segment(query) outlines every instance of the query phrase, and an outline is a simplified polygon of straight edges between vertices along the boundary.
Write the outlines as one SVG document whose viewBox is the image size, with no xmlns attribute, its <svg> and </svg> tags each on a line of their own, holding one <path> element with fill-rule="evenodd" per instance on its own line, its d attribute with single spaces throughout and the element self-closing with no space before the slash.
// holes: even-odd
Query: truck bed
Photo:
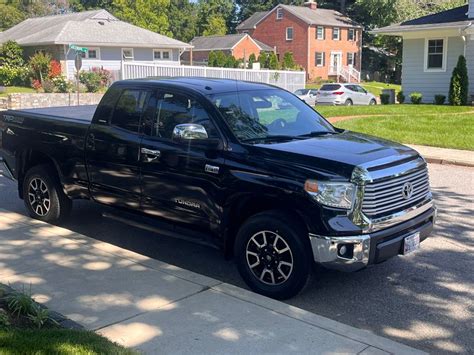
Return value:
<svg viewBox="0 0 474 355">
<path fill-rule="evenodd" d="M 40 116 L 44 118 L 62 120 L 68 120 L 75 121 L 79 123 L 84 123 L 88 124 L 92 121 L 97 105 L 84 105 L 80 106 L 75 106 L 53 107 L 46 108 L 24 109 L 20 110 L 8 111 L 8 114 L 18 115 L 22 116 L 31 117 L 36 117 Z"/>
</svg>

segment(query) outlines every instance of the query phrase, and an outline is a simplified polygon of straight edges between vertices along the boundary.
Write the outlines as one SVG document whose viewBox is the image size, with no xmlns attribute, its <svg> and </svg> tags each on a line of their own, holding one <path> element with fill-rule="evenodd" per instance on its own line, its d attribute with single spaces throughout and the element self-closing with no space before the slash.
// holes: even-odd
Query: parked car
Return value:
<svg viewBox="0 0 474 355">
<path fill-rule="evenodd" d="M 18 192 L 32 218 L 58 224 L 69 214 L 74 199 L 88 199 L 117 208 L 123 222 L 150 229 L 157 220 L 169 222 L 169 234 L 182 235 L 188 231 L 190 236 L 204 238 L 220 247 L 227 256 L 234 256 L 241 275 L 252 290 L 281 300 L 296 295 L 306 284 L 314 262 L 338 270 L 355 271 L 398 255 L 412 253 L 432 231 L 436 210 L 430 190 L 426 162 L 416 151 L 400 144 L 334 127 L 309 106 L 287 91 L 264 84 L 226 80 L 195 78 L 147 79 L 116 82 L 110 87 L 98 106 L 82 106 L 7 111 L 0 113 L 0 154 L 5 173 L 18 182 Z"/>
<path fill-rule="evenodd" d="M 335 83 L 333 84 L 326 84 L 322 85 L 317 94 L 316 101 L 316 105 L 344 105 L 348 106 L 357 105 L 377 105 L 376 97 L 358 84 L 340 83 Z"/>
<path fill-rule="evenodd" d="M 308 105 L 313 106 L 316 104 L 316 98 L 318 90 L 316 89 L 299 89 L 294 92 L 295 95 L 308 104 Z"/>
</svg>

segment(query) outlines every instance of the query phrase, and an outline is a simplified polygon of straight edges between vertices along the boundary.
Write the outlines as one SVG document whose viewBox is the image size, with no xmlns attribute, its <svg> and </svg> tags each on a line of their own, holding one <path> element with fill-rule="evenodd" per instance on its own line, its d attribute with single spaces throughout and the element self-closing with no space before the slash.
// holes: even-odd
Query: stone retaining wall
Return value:
<svg viewBox="0 0 474 355">
<path fill-rule="evenodd" d="M 8 95 L 7 100 L 0 102 L 0 109 L 19 109 L 36 108 L 78 105 L 77 100 L 77 94 L 73 93 L 13 93 Z M 79 105 L 93 105 L 98 104 L 103 95 L 98 93 L 81 93 L 79 99 Z"/>
</svg>

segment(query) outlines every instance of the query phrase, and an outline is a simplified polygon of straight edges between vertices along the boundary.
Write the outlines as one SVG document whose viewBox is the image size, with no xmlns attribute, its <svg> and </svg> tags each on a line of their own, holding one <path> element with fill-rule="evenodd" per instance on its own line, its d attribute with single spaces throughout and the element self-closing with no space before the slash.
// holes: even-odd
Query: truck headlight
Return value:
<svg viewBox="0 0 474 355">
<path fill-rule="evenodd" d="M 324 182 L 313 180 L 307 180 L 305 183 L 305 191 L 309 193 L 316 201 L 326 206 L 344 209 L 351 209 L 356 191 L 355 185 L 351 183 L 333 182 Z"/>
</svg>

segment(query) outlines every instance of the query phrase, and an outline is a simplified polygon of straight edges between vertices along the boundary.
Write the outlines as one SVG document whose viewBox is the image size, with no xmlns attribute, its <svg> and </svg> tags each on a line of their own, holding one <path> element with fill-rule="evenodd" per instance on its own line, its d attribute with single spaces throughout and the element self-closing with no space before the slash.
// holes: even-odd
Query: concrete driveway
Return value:
<svg viewBox="0 0 474 355">
<path fill-rule="evenodd" d="M 385 263 L 354 274 L 320 270 L 304 293 L 290 300 L 289 304 L 341 322 L 355 326 L 432 353 L 474 353 L 474 338 L 472 334 L 474 323 L 474 233 L 473 225 L 474 213 L 474 169 L 444 165 L 429 165 L 433 191 L 439 206 L 439 222 L 433 236 L 422 244 L 422 250 L 413 256 L 395 258 Z M 105 241 L 143 255 L 175 265 L 241 287 L 245 287 L 231 261 L 225 261 L 219 251 L 181 240 L 172 239 L 124 225 L 119 222 L 103 218 L 102 213 L 108 209 L 86 202 L 78 202 L 75 206 L 72 218 L 65 224 L 66 228 L 101 241 Z M 0 179 L 0 208 L 25 214 L 22 203 L 18 198 L 13 184 L 4 179 Z"/>
</svg>

